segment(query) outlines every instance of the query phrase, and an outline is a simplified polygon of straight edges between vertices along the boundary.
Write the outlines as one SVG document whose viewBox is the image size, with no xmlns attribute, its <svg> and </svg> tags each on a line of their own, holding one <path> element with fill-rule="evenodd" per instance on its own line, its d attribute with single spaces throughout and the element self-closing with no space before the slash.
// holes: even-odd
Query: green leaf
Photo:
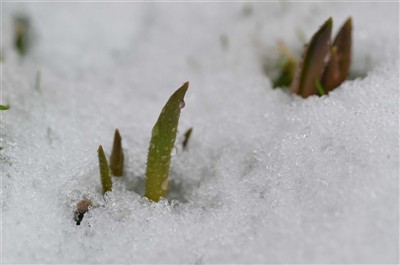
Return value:
<svg viewBox="0 0 400 265">
<path fill-rule="evenodd" d="M 297 65 L 297 61 L 296 59 L 292 54 L 286 47 L 284 43 L 280 43 L 279 46 L 280 53 L 282 58 L 278 62 L 276 66 L 279 70 L 279 74 L 277 78 L 273 81 L 273 88 L 282 87 L 280 88 L 289 87 L 293 80 Z"/>
<path fill-rule="evenodd" d="M 98 149 L 98 153 L 99 165 L 101 182 L 103 190 L 104 194 L 105 193 L 112 190 L 112 182 L 111 178 L 110 171 L 106 157 L 103 150 L 102 146 L 100 145 Z"/>
<path fill-rule="evenodd" d="M 146 189 L 145 196 L 151 200 L 156 202 L 159 201 L 160 197 L 165 196 L 169 184 L 168 181 L 169 170 L 170 168 L 171 152 L 174 147 L 177 133 L 177 129 L 181 110 L 185 105 L 184 101 L 184 97 L 190 83 L 186 82 L 169 98 L 152 130 L 152 131 L 147 162 L 146 177 Z"/>
<path fill-rule="evenodd" d="M 29 34 L 29 20 L 28 18 L 24 16 L 20 16 L 15 19 L 14 26 L 15 31 L 14 40 L 14 45 L 16 49 L 21 56 L 25 55 L 27 51 L 29 42 L 28 38 Z"/>
<path fill-rule="evenodd" d="M 1 105 L 0 106 L 0 110 L 8 110 L 10 107 L 9 106 Z"/>
<path fill-rule="evenodd" d="M 303 56 L 302 60 L 299 64 L 296 71 L 294 79 L 291 86 L 291 91 L 303 97 L 308 97 L 308 96 L 316 94 L 317 90 L 315 81 L 320 79 L 325 67 L 326 61 L 325 61 L 329 53 L 331 44 L 330 42 L 332 27 L 332 18 L 329 18 L 318 31 L 314 34 L 309 43 L 306 47 Z"/>
<path fill-rule="evenodd" d="M 190 128 L 185 132 L 184 137 L 184 142 L 183 140 L 182 144 L 183 149 L 186 149 L 188 143 L 193 130 L 192 126 L 191 128 Z"/>
<path fill-rule="evenodd" d="M 316 85 L 317 91 L 320 96 L 326 95 L 326 94 L 325 90 L 326 91 L 322 85 L 321 84 L 319 80 L 316 80 Z"/>
<path fill-rule="evenodd" d="M 115 130 L 112 152 L 110 158 L 110 164 L 111 174 L 115 176 L 122 176 L 123 174 L 124 160 L 124 156 L 121 141 L 121 137 L 118 129 Z"/>
<path fill-rule="evenodd" d="M 280 70 L 279 75 L 273 82 L 273 88 L 282 87 L 289 87 L 293 80 L 293 78 L 296 68 L 297 64 L 296 60 L 292 60 L 286 59 L 285 58 L 280 61 L 279 61 L 277 66 Z"/>
</svg>

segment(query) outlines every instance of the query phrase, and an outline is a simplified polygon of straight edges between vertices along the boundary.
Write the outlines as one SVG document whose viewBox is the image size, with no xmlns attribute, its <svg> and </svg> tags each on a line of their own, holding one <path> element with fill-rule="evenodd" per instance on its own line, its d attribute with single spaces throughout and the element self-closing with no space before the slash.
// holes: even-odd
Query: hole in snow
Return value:
<svg viewBox="0 0 400 265">
<path fill-rule="evenodd" d="M 193 191 L 193 187 L 199 186 L 191 181 L 181 181 L 174 177 L 174 173 L 170 171 L 170 176 L 168 180 L 168 190 L 165 198 L 169 201 L 176 200 L 182 203 L 186 203 L 190 200 L 190 196 Z M 123 183 L 128 191 L 131 191 L 136 193 L 143 197 L 145 193 L 145 178 L 137 176 L 127 176 Z"/>
</svg>

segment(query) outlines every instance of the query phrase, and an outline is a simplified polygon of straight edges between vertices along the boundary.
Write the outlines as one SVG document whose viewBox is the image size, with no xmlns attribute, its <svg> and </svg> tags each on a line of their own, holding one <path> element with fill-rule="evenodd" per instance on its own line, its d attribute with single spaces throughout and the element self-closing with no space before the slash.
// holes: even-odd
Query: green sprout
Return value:
<svg viewBox="0 0 400 265">
<path fill-rule="evenodd" d="M 188 129 L 184 134 L 184 139 L 182 143 L 182 146 L 185 151 L 186 148 L 188 143 L 193 130 L 192 126 L 191 128 Z"/>
<path fill-rule="evenodd" d="M 320 96 L 326 95 L 325 88 L 322 86 L 320 81 L 318 80 L 316 80 L 316 87 L 317 91 Z"/>
<path fill-rule="evenodd" d="M 330 17 L 313 36 L 308 44 L 305 48 L 303 53 L 302 60 L 297 65 L 293 76 L 293 63 L 297 60 L 287 54 L 287 52 L 283 53 L 283 60 L 287 62 L 279 66 L 281 73 L 277 80 L 274 82 L 274 86 L 289 87 L 292 92 L 305 98 L 311 95 L 322 95 L 327 93 L 340 85 L 348 77 L 351 63 L 352 29 L 352 20 L 350 16 L 340 29 L 333 42 L 331 40 L 331 36 L 333 20 Z"/>
<path fill-rule="evenodd" d="M 103 193 L 104 193 L 108 192 L 112 190 L 112 183 L 110 171 L 108 163 L 103 149 L 101 145 L 100 145 L 98 149 L 99 169 L 100 169 L 101 185 L 102 183 Z"/>
<path fill-rule="evenodd" d="M 186 82 L 171 96 L 162 110 L 160 115 L 156 123 L 153 128 L 150 142 L 147 162 L 145 192 L 146 197 L 155 202 L 159 201 L 161 197 L 165 196 L 167 190 L 169 185 L 168 179 L 171 157 L 171 152 L 174 147 L 177 133 L 177 130 L 181 109 L 185 106 L 184 97 L 190 83 Z"/>
<path fill-rule="evenodd" d="M 110 164 L 111 174 L 115 176 L 122 176 L 123 174 L 124 160 L 124 156 L 122 148 L 121 139 L 121 137 L 118 129 L 115 130 L 113 145 L 112 152 L 110 158 Z"/>
<path fill-rule="evenodd" d="M 6 110 L 8 110 L 10 107 L 6 105 L 0 105 L 0 109 L 1 111 Z"/>
<path fill-rule="evenodd" d="M 282 57 L 279 61 L 276 66 L 279 70 L 279 75 L 276 80 L 273 81 L 273 88 L 282 87 L 289 87 L 293 79 L 297 65 L 297 61 L 295 58 L 289 51 L 283 43 L 279 43 L 279 50 Z"/>
<path fill-rule="evenodd" d="M 16 49 L 21 56 L 25 55 L 27 51 L 29 43 L 29 21 L 27 17 L 23 16 L 18 16 L 20 17 L 15 18 L 14 24 L 15 30 L 14 41 L 14 45 Z"/>
</svg>

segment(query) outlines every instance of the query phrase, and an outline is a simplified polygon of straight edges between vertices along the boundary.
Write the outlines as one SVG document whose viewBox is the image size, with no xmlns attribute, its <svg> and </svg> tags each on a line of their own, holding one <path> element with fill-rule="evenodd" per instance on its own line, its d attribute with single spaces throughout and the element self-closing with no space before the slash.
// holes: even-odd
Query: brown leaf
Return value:
<svg viewBox="0 0 400 265">
<path fill-rule="evenodd" d="M 330 58 L 321 79 L 321 84 L 325 90 L 325 92 L 328 92 L 332 90 L 341 84 L 342 82 L 340 74 L 339 61 L 337 53 L 337 47 L 333 46 L 330 53 Z"/>
<path fill-rule="evenodd" d="M 302 60 L 299 64 L 297 68 L 294 80 L 291 86 L 291 91 L 303 97 L 308 97 L 308 96 L 316 94 L 317 91 L 316 86 L 316 80 L 320 80 L 324 70 L 329 54 L 331 42 L 332 18 L 329 18 L 322 26 L 313 36 L 308 44 L 305 49 Z"/>
<path fill-rule="evenodd" d="M 115 132 L 114 136 L 113 147 L 110 159 L 110 168 L 112 175 L 117 176 L 122 176 L 123 174 L 124 160 L 124 156 L 121 141 L 121 137 L 118 129 L 116 129 Z"/>
<path fill-rule="evenodd" d="M 348 76 L 351 62 L 352 37 L 352 19 L 350 16 L 343 25 L 336 36 L 334 41 L 333 46 L 337 47 L 337 52 L 338 62 L 340 73 L 340 80 L 339 84 L 346 80 Z"/>
</svg>

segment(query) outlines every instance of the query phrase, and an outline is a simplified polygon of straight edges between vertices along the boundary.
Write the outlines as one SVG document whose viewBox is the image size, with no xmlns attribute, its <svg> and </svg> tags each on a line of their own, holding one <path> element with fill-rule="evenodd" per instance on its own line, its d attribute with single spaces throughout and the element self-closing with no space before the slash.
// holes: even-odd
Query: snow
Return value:
<svg viewBox="0 0 400 265">
<path fill-rule="evenodd" d="M 338 263 L 399 263 L 399 3 L 310 2 L 306 3 L 277 2 L 263 3 L 61 3 L 2 3 L 2 102 L 11 106 L 10 110 L 1 112 L 2 235 L 1 254 L 3 263 Z M 276 61 L 276 45 L 281 39 L 297 54 L 302 46 L 301 35 L 308 39 L 330 15 L 334 20 L 334 33 L 350 14 L 354 22 L 353 72 L 358 77 L 344 83 L 328 96 L 303 99 L 279 89 L 273 90 L 271 80 L 262 69 L 270 72 Z M 180 120 L 177 153 L 173 157 L 170 175 L 173 185 L 168 199 L 153 204 L 143 197 L 144 174 L 151 129 L 169 96 L 186 81 L 190 82 Z M 114 178 L 114 190 L 102 198 L 96 149 L 101 143 L 109 156 L 115 127 L 120 129 L 126 160 L 126 176 L 122 179 Z M 22 60 L 13 49 L 13 17 L 22 13 L 30 18 L 33 38 L 32 48 Z M 76 205 L 85 196 L 96 204 L 84 217 L 79 227 L 72 218 Z M 180 149 L 184 133 L 190 127 L 194 127 L 187 151 Z M 35 78 L 40 71 L 40 88 L 35 90 Z"/>
</svg>

